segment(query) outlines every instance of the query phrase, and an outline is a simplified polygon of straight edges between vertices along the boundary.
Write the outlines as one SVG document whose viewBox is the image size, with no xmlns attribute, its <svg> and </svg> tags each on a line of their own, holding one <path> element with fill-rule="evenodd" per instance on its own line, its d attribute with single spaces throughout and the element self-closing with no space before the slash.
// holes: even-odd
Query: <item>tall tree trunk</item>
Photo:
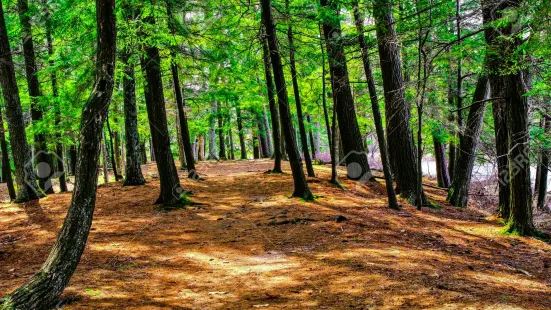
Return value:
<svg viewBox="0 0 551 310">
<path fill-rule="evenodd" d="M 36 199 L 42 196 L 41 191 L 36 184 L 36 178 L 33 169 L 34 164 L 31 155 L 31 151 L 27 142 L 25 130 L 25 122 L 23 116 L 13 61 L 1 1 L 0 3 L 0 82 L 2 86 L 6 109 L 6 116 L 10 138 L 10 143 L 16 171 L 17 195 L 15 202 L 23 202 Z"/>
<path fill-rule="evenodd" d="M 95 204 L 98 173 L 99 146 L 101 142 L 103 124 L 107 112 L 113 89 L 116 47 L 115 4 L 114 0 L 97 0 L 96 7 L 98 42 L 96 62 L 96 76 L 94 86 L 91 94 L 85 105 L 82 113 L 79 137 L 80 141 L 79 145 L 80 149 L 76 172 L 76 180 L 72 198 L 66 218 L 48 258 L 39 271 L 21 286 L 5 298 L 0 307 L 4 309 L 50 309 L 55 307 L 61 294 L 68 283 L 78 264 L 85 247 L 92 221 Z"/>
<path fill-rule="evenodd" d="M 295 59 L 295 50 L 296 48 L 294 44 L 293 37 L 292 23 L 289 23 L 287 34 L 289 45 L 289 54 L 291 74 L 291 78 L 292 82 L 296 108 L 297 112 L 298 124 L 303 155 L 306 166 L 307 173 L 309 177 L 315 177 L 315 173 L 313 168 L 309 150 L 307 136 L 305 127 L 304 122 L 304 118 L 302 110 L 302 106 L 298 82 L 297 72 L 296 68 Z M 289 14 L 289 0 L 286 0 L 286 6 Z"/>
<path fill-rule="evenodd" d="M 460 135 L 460 142 L 457 154 L 458 154 L 455 167 L 454 177 L 449 191 L 447 200 L 454 206 L 463 208 L 467 206 L 469 195 L 468 190 L 470 185 L 472 173 L 476 157 L 476 152 L 480 135 L 482 128 L 489 92 L 489 87 L 488 78 L 485 74 L 479 77 L 473 97 L 473 102 L 470 107 L 465 132 Z"/>
<path fill-rule="evenodd" d="M 3 181 L 7 183 L 8 192 L 9 194 L 10 200 L 16 199 L 16 195 L 15 188 L 13 182 L 10 162 L 5 135 L 5 131 L 1 109 L 0 110 L 0 148 L 2 155 L 2 177 Z"/>
<path fill-rule="evenodd" d="M 332 146 L 332 136 L 331 127 L 329 119 L 329 114 L 327 106 L 327 100 L 326 83 L 325 79 L 326 73 L 326 69 L 325 52 L 322 39 L 320 42 L 320 47 L 322 58 L 322 78 L 321 76 L 322 84 L 322 103 L 326 128 L 326 130 L 328 137 L 328 144 L 331 154 Z M 321 24 L 319 25 L 320 31 L 320 38 L 323 38 L 322 28 Z"/>
<path fill-rule="evenodd" d="M 187 165 L 183 145 L 182 139 L 181 128 L 178 114 L 176 114 L 176 129 L 177 133 L 178 153 L 180 165 L 180 170 L 185 170 Z M 192 151 L 196 150 L 195 149 L 193 143 L 192 145 Z"/>
<path fill-rule="evenodd" d="M 537 192 L 538 192 L 537 197 L 537 207 L 539 210 L 543 210 L 545 206 L 547 190 L 548 174 L 549 167 L 550 161 L 550 149 L 544 146 L 541 152 L 541 161 L 539 164 L 538 170 L 540 171 L 539 182 Z M 551 128 L 551 117 L 545 116 L 543 121 L 544 123 L 544 132 L 548 134 Z"/>
<path fill-rule="evenodd" d="M 57 170 L 59 177 L 59 184 L 61 192 L 67 192 L 66 174 L 64 160 L 63 146 L 61 142 L 61 136 L 59 132 L 56 135 L 58 141 L 56 144 Z M 54 53 L 53 48 L 53 44 L 51 34 L 52 28 L 50 18 L 50 11 L 47 5 L 47 1 L 44 0 L 45 12 L 44 16 L 45 20 L 46 28 L 46 38 L 49 60 L 49 65 L 51 68 L 54 67 L 54 62 L 52 58 Z M 57 76 L 54 69 L 50 74 L 51 80 L 52 92 L 55 102 L 55 126 L 58 127 L 61 120 L 61 116 L 60 105 L 58 101 L 58 95 Z"/>
<path fill-rule="evenodd" d="M 219 101 L 217 101 L 217 106 L 218 114 L 217 112 L 218 126 L 219 150 L 219 159 L 222 160 L 227 160 L 225 143 L 224 122 L 224 116 L 222 112 L 221 105 Z"/>
<path fill-rule="evenodd" d="M 453 180 L 455 172 L 454 167 L 455 169 L 456 159 L 456 142 L 452 140 L 449 144 L 448 159 L 449 157 L 448 164 L 448 172 L 450 180 Z M 454 106 L 454 96 L 452 87 L 451 82 L 451 80 L 448 86 L 448 104 L 450 107 Z M 449 118 L 450 123 L 455 121 L 455 117 L 452 112 Z"/>
<path fill-rule="evenodd" d="M 262 107 L 262 118 L 264 122 L 264 127 L 266 128 L 267 148 L 269 156 L 269 157 L 273 158 L 274 157 L 273 138 L 271 132 L 271 130 L 268 116 L 264 107 Z"/>
<path fill-rule="evenodd" d="M 273 70 L 276 88 L 280 115 L 282 123 L 282 130 L 284 134 L 286 147 L 292 172 L 294 184 L 294 189 L 293 196 L 309 200 L 314 198 L 307 184 L 297 146 L 295 131 L 293 127 L 289 105 L 288 96 L 281 58 L 279 51 L 278 42 L 276 34 L 276 26 L 273 18 L 270 0 L 261 0 L 262 10 L 262 17 L 266 32 L 271 61 Z"/>
<path fill-rule="evenodd" d="M 230 147 L 230 158 L 231 160 L 235 160 L 235 153 L 233 137 L 232 126 L 231 120 L 232 116 L 231 109 L 230 110 L 227 117 L 228 127 L 228 132 Z"/>
<path fill-rule="evenodd" d="M 109 183 L 108 166 L 107 143 L 105 135 L 103 131 L 102 132 L 101 151 L 102 157 L 102 161 L 101 159 L 103 173 L 104 183 Z"/>
<path fill-rule="evenodd" d="M 306 114 L 306 118 L 309 125 L 308 135 L 309 135 L 310 144 L 312 155 L 312 159 L 316 160 L 317 153 L 316 148 L 316 144 L 314 140 L 314 136 L 312 128 L 311 118 L 309 114 Z"/>
<path fill-rule="evenodd" d="M 70 165 L 71 174 L 75 175 L 76 171 L 77 155 L 77 149 L 75 144 L 72 144 L 69 149 L 69 153 Z"/>
<path fill-rule="evenodd" d="M 400 56 L 397 40 L 391 0 L 374 0 L 374 12 L 379 53 L 385 100 L 385 105 L 387 118 L 386 127 L 390 162 L 397 182 L 396 192 L 412 203 L 415 202 L 418 183 L 417 159 L 412 133 L 409 126 L 410 117 L 410 109 L 405 99 L 404 86 L 402 75 Z"/>
<path fill-rule="evenodd" d="M 276 103 L 274 86 L 271 68 L 271 63 L 269 50 L 265 34 L 264 27 L 262 27 L 262 37 L 263 57 L 265 73 L 265 78 L 267 86 L 269 106 L 271 117 L 273 143 L 274 151 L 273 149 L 274 159 L 274 167 L 272 170 L 273 173 L 282 173 L 281 165 L 282 155 L 282 140 L 280 134 L 280 121 L 279 112 Z"/>
<path fill-rule="evenodd" d="M 381 154 L 381 158 L 389 203 L 389 207 L 392 209 L 399 209 L 396 196 L 393 185 L 393 181 L 385 138 L 381 112 L 380 111 L 373 75 L 369 58 L 368 48 L 364 37 L 363 18 L 360 13 L 357 2 L 354 2 L 354 9 L 353 13 L 356 27 L 358 32 L 358 37 L 361 50 L 363 64 L 367 82 L 375 125 L 377 134 L 378 142 Z"/>
<path fill-rule="evenodd" d="M 186 202 L 182 195 L 184 191 L 180 184 L 172 153 L 171 150 L 167 123 L 161 71 L 161 60 L 159 50 L 156 46 L 145 46 L 145 58 L 141 58 L 146 83 L 145 88 L 145 96 L 149 122 L 153 145 L 160 182 L 160 195 L 155 204 L 162 204 L 168 208 L 178 207 Z M 148 16 L 143 21 L 149 24 L 155 24 L 154 16 Z"/>
<path fill-rule="evenodd" d="M 237 106 L 236 109 L 237 117 L 238 135 L 239 135 L 241 159 L 247 159 L 247 155 L 246 148 L 245 140 L 242 122 L 241 110 L 239 106 Z"/>
<path fill-rule="evenodd" d="M 372 179 L 364 143 L 363 138 L 358 125 L 354 104 L 349 81 L 342 35 L 340 25 L 340 20 L 336 19 L 331 20 L 327 19 L 323 21 L 323 28 L 329 62 L 334 102 L 338 102 L 335 106 L 340 134 L 340 138 L 345 156 L 342 160 L 345 160 L 347 165 L 347 176 L 352 179 Z M 336 1 L 320 0 L 321 6 L 328 7 L 336 14 L 338 14 L 337 4 Z"/>
<path fill-rule="evenodd" d="M 40 83 L 38 77 L 38 71 L 36 61 L 32 31 L 30 20 L 30 14 L 27 0 L 18 0 L 18 7 L 21 26 L 21 30 L 23 50 L 25 65 L 25 71 L 29 94 L 31 101 L 31 116 L 33 123 L 41 121 L 43 117 L 42 111 L 37 102 L 38 98 L 42 96 L 40 89 Z M 38 174 L 38 183 L 41 189 L 47 194 L 54 193 L 51 180 L 53 170 L 52 159 L 46 148 L 46 142 L 44 134 L 39 133 L 34 136 L 34 148 L 35 158 L 37 162 Z M 49 172 L 44 171 L 40 171 L 41 167 L 45 167 Z"/>
<path fill-rule="evenodd" d="M 108 116 L 106 119 L 108 133 L 109 135 L 109 147 L 111 155 L 110 157 L 113 170 L 113 172 L 116 182 L 117 180 L 118 182 L 121 177 L 118 172 L 118 168 L 115 157 L 116 157 L 116 152 L 113 141 L 114 139 L 113 137 L 114 135 L 111 129 L 111 128 Z"/>
<path fill-rule="evenodd" d="M 271 154 L 269 153 L 268 146 L 268 139 L 267 130 L 263 119 L 263 115 L 259 112 L 255 111 L 250 111 L 255 114 L 256 120 L 258 125 L 259 139 L 260 145 L 262 152 L 261 157 L 264 158 L 269 158 Z"/>
<path fill-rule="evenodd" d="M 124 68 L 123 86 L 124 104 L 125 129 L 126 143 L 126 166 L 124 186 L 132 186 L 145 184 L 145 180 L 142 173 L 141 164 L 143 161 L 140 154 L 140 142 L 138 130 L 138 121 L 137 116 L 138 112 L 136 103 L 135 84 L 135 74 L 134 65 L 130 61 L 130 55 L 127 51 L 123 53 L 122 61 Z"/>
<path fill-rule="evenodd" d="M 435 134 L 432 135 L 433 141 L 434 151 L 436 164 L 437 182 L 439 187 L 443 187 L 446 188 L 450 187 L 450 180 L 447 168 L 446 156 L 445 151 L 445 146 L 439 139 Z"/>
<path fill-rule="evenodd" d="M 498 184 L 499 196 L 497 214 L 504 219 L 508 219 L 510 212 L 510 188 L 507 180 L 509 176 L 508 147 L 508 135 L 505 110 L 506 103 L 505 96 L 506 89 L 504 80 L 497 71 L 500 66 L 499 52 L 502 47 L 499 45 L 498 38 L 504 30 L 498 31 L 492 27 L 486 27 L 484 33 L 488 47 L 486 65 L 489 70 L 488 76 L 490 84 L 492 103 L 492 108 L 496 146 L 497 164 L 499 181 Z M 482 2 L 483 14 L 483 24 L 488 25 L 501 17 L 501 10 L 508 6 L 507 2 L 503 2 L 496 6 L 493 0 L 486 0 Z"/>
<path fill-rule="evenodd" d="M 209 160 L 218 160 L 218 156 L 216 153 L 215 141 L 216 137 L 216 128 L 215 130 L 216 123 L 215 119 L 217 115 L 217 102 L 212 100 L 211 105 L 211 114 L 209 117 L 209 134 L 208 138 L 209 142 L 209 154 L 207 158 Z"/>
<path fill-rule="evenodd" d="M 260 159 L 260 146 L 258 136 L 254 133 L 254 129 L 253 132 L 253 159 Z"/>
<path fill-rule="evenodd" d="M 151 134 L 149 141 L 150 160 L 151 162 L 155 162 L 156 160 L 155 147 L 154 149 L 153 142 L 153 137 Z M 142 71 L 144 70 L 142 67 Z M 144 92 L 145 94 L 145 91 Z"/>
</svg>

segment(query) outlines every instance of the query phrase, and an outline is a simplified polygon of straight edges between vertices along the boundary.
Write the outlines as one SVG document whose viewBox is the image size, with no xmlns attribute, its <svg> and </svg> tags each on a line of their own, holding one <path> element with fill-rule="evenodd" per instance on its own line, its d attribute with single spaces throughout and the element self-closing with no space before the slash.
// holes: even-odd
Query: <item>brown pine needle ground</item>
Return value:
<svg viewBox="0 0 551 310">
<path fill-rule="evenodd" d="M 535 239 L 499 235 L 501 225 L 477 210 L 458 210 L 445 204 L 444 191 L 427 189 L 428 197 L 443 206 L 441 210 L 424 209 L 420 212 L 402 202 L 403 211 L 393 211 L 387 208 L 383 184 L 371 184 L 357 190 L 354 182 L 341 179 L 349 191 L 344 191 L 328 183 L 330 168 L 315 165 L 318 178 L 308 180 L 312 190 L 319 198 L 312 203 L 289 197 L 292 191 L 292 179 L 287 165 L 285 175 L 263 174 L 273 166 L 270 160 L 255 161 L 201 162 L 197 169 L 206 180 L 200 183 L 189 180 L 181 173 L 182 184 L 194 193 L 191 200 L 198 205 L 171 212 L 160 212 L 152 205 L 158 194 L 159 183 L 155 178 L 155 164 L 143 166 L 149 183 L 141 187 L 122 187 L 120 183 L 110 183 L 99 188 L 94 221 L 87 248 L 64 296 L 64 309 L 294 309 L 302 308 L 331 309 L 551 309 L 551 246 Z M 24 205 L 2 204 L 0 211 L 0 296 L 8 293 L 39 269 L 46 257 L 65 216 L 71 194 L 51 195 L 37 203 Z M 336 223 L 337 214 L 348 219 Z"/>
</svg>

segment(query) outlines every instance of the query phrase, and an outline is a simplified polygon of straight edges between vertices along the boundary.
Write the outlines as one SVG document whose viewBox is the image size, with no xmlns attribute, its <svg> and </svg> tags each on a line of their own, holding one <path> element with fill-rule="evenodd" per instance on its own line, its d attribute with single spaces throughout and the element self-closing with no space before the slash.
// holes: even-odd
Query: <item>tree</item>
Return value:
<svg viewBox="0 0 551 310">
<path fill-rule="evenodd" d="M 309 200 L 314 198 L 307 184 L 298 150 L 295 133 L 292 123 L 289 106 L 288 96 L 281 58 L 279 51 L 278 40 L 276 34 L 276 26 L 273 18 L 270 0 L 261 0 L 262 12 L 262 19 L 266 30 L 266 34 L 274 76 L 277 94 L 279 109 L 286 146 L 294 182 L 294 189 L 293 196 Z"/>
<path fill-rule="evenodd" d="M 168 130 L 161 71 L 161 60 L 158 47 L 151 45 L 144 46 L 145 51 L 144 55 L 141 59 L 141 64 L 146 84 L 144 92 L 153 147 L 160 181 L 160 195 L 155 204 L 162 204 L 166 208 L 175 208 L 180 206 L 185 203 L 185 199 L 181 196 L 184 192 L 180 184 L 172 153 L 170 147 L 170 143 Z M 155 20 L 153 15 L 149 15 L 144 18 L 144 22 L 151 26 L 155 24 Z"/>
<path fill-rule="evenodd" d="M 77 165 L 75 186 L 67 215 L 56 241 L 46 261 L 40 270 L 17 289 L 6 297 L 1 304 L 1 309 L 50 309 L 54 307 L 76 268 L 83 253 L 92 222 L 95 203 L 98 173 L 99 146 L 101 141 L 101 134 L 106 116 L 114 84 L 114 72 L 116 55 L 116 19 L 114 14 L 115 4 L 114 0 L 96 0 L 97 32 L 97 51 L 95 81 L 92 92 L 83 110 L 80 125 L 79 157 Z M 4 16 L 0 14 L 0 24 L 4 22 Z"/>
<path fill-rule="evenodd" d="M 391 0 L 374 0 L 373 7 L 382 76 L 387 119 L 386 126 L 389 154 L 392 170 L 396 178 L 396 192 L 413 203 L 415 201 L 418 182 L 418 173 L 416 165 L 417 161 L 412 133 L 409 127 L 410 115 L 410 109 L 405 99 L 404 88 L 404 82 L 402 78 L 400 55 L 396 33 Z"/>
<path fill-rule="evenodd" d="M 30 200 L 37 199 L 42 195 L 40 188 L 37 187 L 35 175 L 33 169 L 33 162 L 31 156 L 31 151 L 27 142 L 24 122 L 15 72 L 2 6 L 2 2 L 0 2 L 0 82 L 2 86 L 4 99 L 6 107 L 6 115 L 13 158 L 16 170 L 16 175 L 17 193 L 15 202 L 25 202 Z"/>
<path fill-rule="evenodd" d="M 338 15 L 337 1 L 333 1 L 321 0 L 320 3 L 327 11 L 328 16 L 323 20 L 323 30 L 329 62 L 333 95 L 340 133 L 340 138 L 346 158 L 347 170 L 348 177 L 356 180 L 361 178 L 372 179 L 370 169 L 365 150 L 363 139 L 359 129 L 349 80 L 343 43 L 343 38 L 339 19 L 330 14 Z"/>
<path fill-rule="evenodd" d="M 447 200 L 453 205 L 457 207 L 466 207 L 468 202 L 469 194 L 468 190 L 470 185 L 472 173 L 476 157 L 476 152 L 479 138 L 482 126 L 490 89 L 489 88 L 488 77 L 485 75 L 481 75 L 478 80 L 476 89 L 472 99 L 473 101 L 469 109 L 469 113 L 464 133 L 460 135 L 460 143 L 458 149 L 454 175 L 451 187 L 450 187 Z"/>
<path fill-rule="evenodd" d="M 358 38 L 361 50 L 362 60 L 366 77 L 373 114 L 381 156 L 381 158 L 386 186 L 387 194 L 389 201 L 389 207 L 392 209 L 399 209 L 396 197 L 390 165 L 382 121 L 373 75 L 369 58 L 369 54 L 364 35 L 363 18 L 359 10 L 357 2 L 354 2 L 353 14 L 357 31 L 358 31 Z"/>
</svg>

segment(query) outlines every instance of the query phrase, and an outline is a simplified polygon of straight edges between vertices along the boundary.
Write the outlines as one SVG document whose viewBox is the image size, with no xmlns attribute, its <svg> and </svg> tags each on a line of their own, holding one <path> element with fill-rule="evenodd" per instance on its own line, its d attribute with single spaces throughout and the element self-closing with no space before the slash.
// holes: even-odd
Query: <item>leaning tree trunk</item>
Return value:
<svg viewBox="0 0 551 310">
<path fill-rule="evenodd" d="M 489 87 L 488 78 L 485 74 L 479 77 L 473 97 L 473 102 L 470 107 L 465 132 L 460 135 L 460 143 L 458 147 L 457 158 L 454 171 L 454 177 L 450 188 L 448 194 L 447 200 L 454 206 L 463 208 L 467 206 L 469 195 L 469 189 L 474 165 L 476 157 L 476 153 L 478 142 L 482 128 L 489 92 Z"/>
<path fill-rule="evenodd" d="M 537 191 L 538 192 L 537 197 L 537 206 L 538 210 L 543 210 L 545 206 L 546 197 L 547 191 L 548 173 L 550 161 L 550 149 L 544 146 L 541 152 L 541 161 L 539 165 L 538 170 L 540 171 L 538 188 Z M 544 123 L 544 132 L 548 134 L 551 128 L 551 117 L 545 116 L 543 121 Z"/>
<path fill-rule="evenodd" d="M 34 164 L 31 155 L 31 151 L 27 142 L 25 130 L 25 124 L 22 111 L 13 61 L 1 1 L 0 4 L 0 82 L 2 86 L 6 109 L 6 116 L 10 138 L 10 143 L 16 170 L 17 196 L 15 202 L 22 202 L 37 199 L 42 196 L 41 191 L 36 184 L 36 178 L 33 169 Z"/>
<path fill-rule="evenodd" d="M 344 153 L 344 157 L 342 160 L 346 161 L 347 167 L 347 174 L 350 179 L 356 179 L 369 180 L 373 178 L 370 169 L 364 143 L 363 138 L 358 125 L 348 74 L 342 34 L 340 26 L 340 20 L 336 19 L 331 20 L 327 19 L 323 23 L 323 29 L 329 62 L 333 93 L 333 98 L 337 115 L 339 129 Z M 330 8 L 333 13 L 338 14 L 337 4 L 336 1 L 320 0 L 322 6 Z"/>
<path fill-rule="evenodd" d="M 59 132 L 56 135 L 58 141 L 56 144 L 57 170 L 59 174 L 59 184 L 61 192 L 65 192 L 69 189 L 67 187 L 66 176 L 66 171 L 64 162 L 63 158 L 64 158 L 63 146 L 61 142 L 61 136 Z M 54 67 L 53 55 L 54 53 L 53 48 L 53 44 L 51 34 L 52 28 L 50 18 L 50 12 L 47 6 L 47 1 L 45 0 L 44 4 L 46 7 L 44 16 L 45 20 L 46 28 L 46 38 L 49 60 L 49 64 L 50 68 Z M 60 105 L 58 101 L 58 96 L 57 75 L 53 69 L 50 74 L 51 78 L 52 94 L 54 98 L 55 102 L 55 124 L 57 128 L 61 120 L 61 116 Z"/>
<path fill-rule="evenodd" d="M 240 144 L 240 152 L 241 156 L 239 157 L 243 160 L 248 158 L 247 157 L 246 147 L 244 134 L 242 122 L 241 110 L 239 106 L 236 107 L 237 120 L 238 132 Z"/>
<path fill-rule="evenodd" d="M 42 96 L 40 89 L 40 83 L 38 77 L 38 72 L 35 55 L 31 23 L 30 22 L 30 14 L 27 0 L 18 0 L 19 12 L 20 19 L 23 51 L 24 57 L 26 78 L 28 87 L 29 95 L 31 99 L 31 116 L 33 123 L 43 120 L 43 114 L 38 105 L 37 99 Z M 53 172 L 52 158 L 47 151 L 45 136 L 41 133 L 37 133 L 34 138 L 34 148 L 35 158 L 39 167 L 47 167 Z M 54 193 L 51 181 L 51 172 L 42 177 L 39 170 L 38 184 L 45 194 Z"/>
<path fill-rule="evenodd" d="M 373 9 L 376 25 L 376 29 L 384 91 L 386 113 L 387 117 L 386 128 L 390 162 L 395 176 L 397 185 L 396 192 L 413 203 L 415 202 L 418 183 L 418 173 L 416 164 L 417 160 L 415 150 L 412 133 L 409 126 L 410 117 L 410 109 L 405 97 L 398 43 L 392 11 L 392 4 L 390 0 L 375 0 Z"/>
<path fill-rule="evenodd" d="M 368 48 L 364 37 L 363 18 L 360 13 L 357 2 L 354 2 L 354 9 L 353 13 L 356 27 L 358 32 L 358 37 L 361 50 L 363 64 L 367 82 L 373 114 L 381 156 L 386 186 L 387 194 L 389 201 L 389 207 L 393 209 L 399 209 L 393 185 L 393 181 L 385 138 L 383 125 L 373 75 L 369 58 Z"/>
<path fill-rule="evenodd" d="M 262 18 L 265 28 L 276 87 L 279 108 L 282 124 L 282 129 L 285 139 L 285 143 L 293 176 L 294 186 L 293 196 L 309 200 L 314 198 L 307 184 L 298 150 L 295 132 L 293 127 L 289 105 L 288 96 L 281 58 L 279 51 L 275 22 L 273 18 L 270 0 L 261 0 L 262 10 Z"/>
<path fill-rule="evenodd" d="M 143 56 L 141 59 L 146 84 L 144 92 L 154 151 L 160 182 L 160 195 L 155 204 L 162 204 L 167 208 L 172 208 L 181 206 L 186 201 L 182 196 L 184 191 L 180 184 L 176 168 L 170 147 L 170 143 L 163 90 L 161 70 L 161 61 L 159 50 L 156 46 L 146 46 L 144 50 L 147 61 Z M 156 23 L 152 16 L 148 16 L 143 21 L 152 25 Z"/>
<path fill-rule="evenodd" d="M 2 113 L 0 108 L 0 148 L 2 155 L 2 178 L 4 182 L 6 182 L 10 199 L 11 200 L 16 199 L 16 193 L 15 188 L 13 182 L 10 163 L 6 140 L 5 136 L 5 132 Z"/>
<path fill-rule="evenodd" d="M 282 155 L 282 151 L 280 137 L 280 129 L 279 112 L 277 107 L 275 98 L 276 96 L 272 77 L 270 55 L 268 45 L 266 40 L 264 31 L 264 27 L 262 27 L 263 35 L 260 39 L 262 42 L 263 51 L 263 55 L 265 74 L 265 78 L 267 85 L 269 104 L 270 111 L 271 117 L 273 144 L 274 150 L 273 149 L 274 159 L 274 167 L 272 170 L 273 173 L 282 173 L 281 165 Z"/>
<path fill-rule="evenodd" d="M 126 165 L 124 186 L 132 186 L 145 184 L 145 180 L 142 173 L 141 166 L 142 159 L 140 153 L 140 146 L 138 128 L 137 110 L 135 88 L 135 74 L 134 65 L 130 61 L 130 54 L 124 53 L 122 58 L 124 69 L 123 86 L 125 127 L 126 145 Z"/>
<path fill-rule="evenodd" d="M 291 23 L 289 23 L 287 35 L 289 44 L 289 54 L 291 74 L 291 78 L 293 87 L 293 91 L 295 99 L 295 103 L 297 112 L 298 124 L 303 155 L 306 166 L 307 173 L 309 177 L 315 177 L 315 173 L 313 168 L 309 150 L 308 146 L 308 142 L 307 135 L 304 123 L 304 118 L 302 110 L 302 106 L 298 82 L 297 72 L 296 68 L 295 59 L 295 46 L 293 40 L 293 32 Z M 286 0 L 287 11 L 289 9 L 289 0 Z"/>
<path fill-rule="evenodd" d="M 0 306 L 3 309 L 50 309 L 55 307 L 61 294 L 68 283 L 78 264 L 85 247 L 92 222 L 95 204 L 98 173 L 99 148 L 101 141 L 103 125 L 107 112 L 113 89 L 116 47 L 115 0 L 96 0 L 96 6 L 98 42 L 97 41 L 96 77 L 92 92 L 83 109 L 80 126 L 79 145 L 80 149 L 76 172 L 76 180 L 72 198 L 66 218 L 48 258 L 40 270 L 20 287 L 5 298 Z"/>
</svg>

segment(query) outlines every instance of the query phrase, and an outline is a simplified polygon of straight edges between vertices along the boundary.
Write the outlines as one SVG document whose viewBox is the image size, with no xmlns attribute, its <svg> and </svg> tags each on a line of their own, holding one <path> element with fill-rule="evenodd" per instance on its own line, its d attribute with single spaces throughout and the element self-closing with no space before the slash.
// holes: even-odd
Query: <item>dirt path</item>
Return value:
<svg viewBox="0 0 551 310">
<path fill-rule="evenodd" d="M 319 178 L 310 179 L 311 190 L 320 197 L 313 203 L 291 198 L 292 182 L 290 174 L 270 175 L 261 173 L 271 168 L 271 161 L 235 161 L 220 163 L 200 163 L 197 168 L 207 179 L 203 182 L 195 182 L 182 178 L 184 186 L 194 192 L 192 200 L 199 205 L 168 213 L 159 212 L 152 205 L 158 194 L 158 182 L 155 178 L 154 165 L 143 166 L 149 181 L 144 187 L 121 187 L 121 183 L 111 183 L 99 188 L 94 221 L 87 248 L 64 296 L 67 309 L 299 309 L 398 309 L 551 309 L 551 246 L 530 238 L 505 237 L 498 234 L 501 226 L 474 210 L 459 210 L 445 205 L 443 193 L 437 190 L 428 190 L 429 197 L 443 205 L 441 210 L 424 209 L 421 213 L 410 206 L 399 212 L 386 209 L 383 184 L 371 184 L 357 192 L 353 182 L 343 182 L 351 191 L 346 192 L 328 184 L 329 168 L 315 166 Z M 15 288 L 40 267 L 46 256 L 65 215 L 71 194 L 57 194 L 27 206 L 3 204 L 0 209 L 0 296 Z M 337 223 L 336 215 L 343 215 L 347 220 Z"/>
</svg>

